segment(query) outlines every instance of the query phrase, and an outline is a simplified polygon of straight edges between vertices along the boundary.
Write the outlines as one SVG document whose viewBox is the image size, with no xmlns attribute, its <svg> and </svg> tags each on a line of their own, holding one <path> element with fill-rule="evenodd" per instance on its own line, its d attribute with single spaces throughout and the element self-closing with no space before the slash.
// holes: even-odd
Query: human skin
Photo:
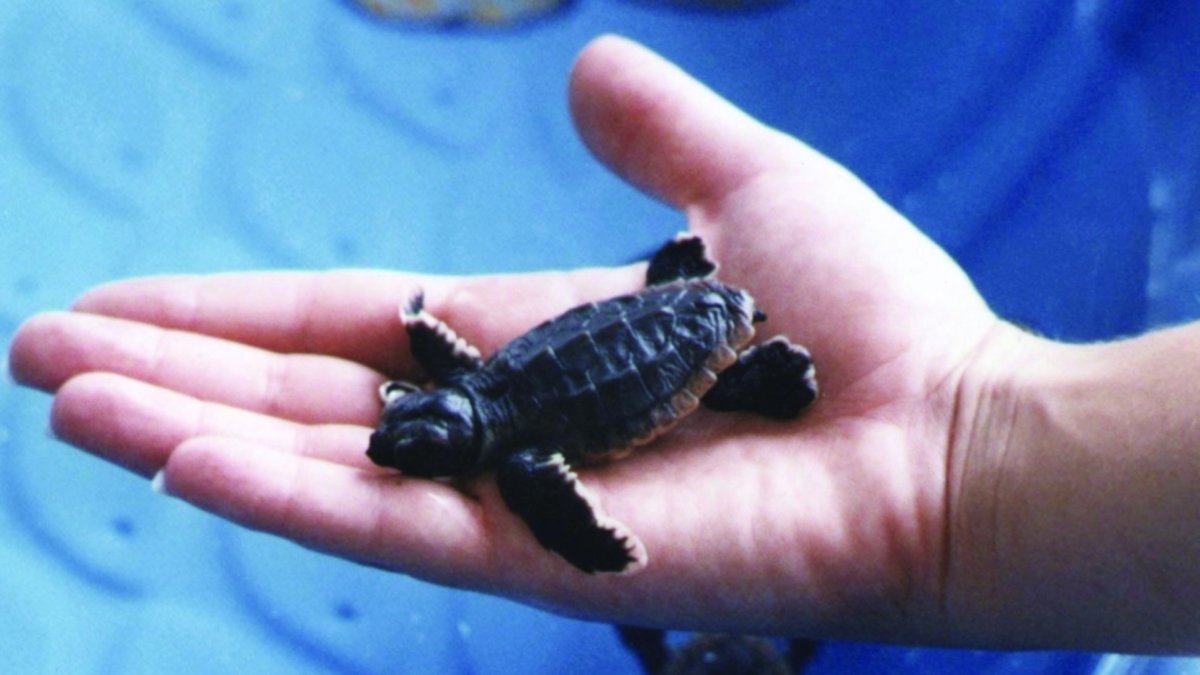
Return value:
<svg viewBox="0 0 1200 675">
<path fill-rule="evenodd" d="M 1200 585 L 1197 580 L 1200 465 L 1194 387 L 1200 372 L 1197 329 L 1183 328 L 1109 345 L 1071 346 L 1033 337 L 996 318 L 955 262 L 846 170 L 798 141 L 756 122 L 668 63 L 629 41 L 606 36 L 584 50 L 571 76 L 570 99 L 578 130 L 597 157 L 631 183 L 683 211 L 721 265 L 722 280 L 749 289 L 771 317 L 759 332 L 784 335 L 811 348 L 823 396 L 800 420 L 785 423 L 703 410 L 628 459 L 578 470 L 608 512 L 644 540 L 650 564 L 636 576 L 585 575 L 538 547 L 523 524 L 506 510 L 488 474 L 450 483 L 413 479 L 371 465 L 363 453 L 380 411 L 375 389 L 384 379 L 417 377 L 396 310 L 418 285 L 426 290 L 427 307 L 486 352 L 570 306 L 641 288 L 645 266 L 475 278 L 426 277 L 387 271 L 253 273 L 126 280 L 89 290 L 67 311 L 33 316 L 14 338 L 9 364 L 17 381 L 55 394 L 51 426 L 62 440 L 160 482 L 168 493 L 234 521 L 328 553 L 445 584 L 499 594 L 568 614 L 624 623 L 698 629 L 992 647 L 1067 647 L 1138 651 L 1188 651 L 1200 645 Z"/>
</svg>

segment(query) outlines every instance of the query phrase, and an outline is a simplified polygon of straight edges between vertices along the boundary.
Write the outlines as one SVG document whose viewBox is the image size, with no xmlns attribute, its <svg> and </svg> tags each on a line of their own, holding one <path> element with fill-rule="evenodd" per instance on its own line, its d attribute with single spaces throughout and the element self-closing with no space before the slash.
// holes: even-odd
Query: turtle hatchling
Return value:
<svg viewBox="0 0 1200 675">
<path fill-rule="evenodd" d="M 644 567 L 648 559 L 642 542 L 623 525 L 606 514 L 571 469 L 577 463 L 617 457 L 663 433 L 701 404 L 719 411 L 745 411 L 777 419 L 793 419 L 818 396 L 815 372 L 808 351 L 781 336 L 750 346 L 757 324 L 767 319 L 748 292 L 713 279 L 716 266 L 706 256 L 703 242 L 696 236 L 680 235 L 653 255 L 642 291 L 576 307 L 514 339 L 487 359 L 423 307 L 423 296 L 417 292 L 401 313 L 414 358 L 433 380 L 427 387 L 392 381 L 379 388 L 385 406 L 366 453 L 373 462 L 416 478 L 449 478 L 494 469 L 500 494 L 510 510 L 523 520 L 539 543 L 583 572 L 632 573 Z"/>
</svg>

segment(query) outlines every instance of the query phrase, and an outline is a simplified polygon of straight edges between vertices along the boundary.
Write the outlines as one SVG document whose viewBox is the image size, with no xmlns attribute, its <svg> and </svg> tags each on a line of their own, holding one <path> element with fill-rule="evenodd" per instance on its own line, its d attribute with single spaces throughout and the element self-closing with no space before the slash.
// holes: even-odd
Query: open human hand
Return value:
<svg viewBox="0 0 1200 675">
<path fill-rule="evenodd" d="M 770 316 L 760 335 L 783 334 L 809 347 L 817 363 L 823 398 L 796 423 L 701 411 L 628 459 L 578 471 L 609 512 L 642 538 L 651 562 L 634 577 L 586 576 L 539 547 L 520 521 L 506 510 L 489 475 L 452 484 L 410 478 L 372 466 L 363 453 L 380 411 L 375 389 L 386 379 L 417 377 L 397 311 L 418 285 L 425 290 L 427 307 L 487 352 L 570 306 L 641 288 L 643 266 L 475 278 L 422 277 L 394 272 L 257 273 L 140 279 L 105 285 L 85 293 L 70 311 L 34 316 L 17 333 L 9 363 L 19 382 L 55 393 L 52 424 L 59 438 L 150 478 L 158 473 L 167 492 L 243 525 L 278 534 L 311 548 L 445 584 L 482 590 L 576 615 L 621 622 L 692 628 L 944 642 L 980 640 L 954 627 L 954 579 L 964 572 L 955 567 L 957 409 L 976 365 L 1006 331 L 955 263 L 844 169 L 790 137 L 762 126 L 658 57 L 620 38 L 601 38 L 582 54 L 571 79 L 571 104 L 580 133 L 598 157 L 632 183 L 684 211 L 721 266 L 720 279 L 749 290 Z"/>
</svg>

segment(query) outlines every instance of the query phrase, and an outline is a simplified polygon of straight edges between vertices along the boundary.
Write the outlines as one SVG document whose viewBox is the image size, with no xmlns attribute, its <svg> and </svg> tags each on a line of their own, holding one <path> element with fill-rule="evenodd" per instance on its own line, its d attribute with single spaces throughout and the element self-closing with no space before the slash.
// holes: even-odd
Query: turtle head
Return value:
<svg viewBox="0 0 1200 675">
<path fill-rule="evenodd" d="M 371 436 L 367 455 L 377 465 L 395 468 L 410 476 L 427 478 L 456 476 L 465 473 L 474 467 L 479 454 L 472 402 L 464 394 L 452 389 L 442 389 L 429 392 L 418 391 L 391 397 L 384 409 L 379 427 Z"/>
</svg>

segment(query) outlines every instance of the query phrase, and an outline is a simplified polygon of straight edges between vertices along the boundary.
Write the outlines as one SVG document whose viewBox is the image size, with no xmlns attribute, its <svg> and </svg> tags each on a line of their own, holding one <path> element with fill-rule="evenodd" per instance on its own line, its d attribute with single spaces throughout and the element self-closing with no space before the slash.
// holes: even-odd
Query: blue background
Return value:
<svg viewBox="0 0 1200 675">
<path fill-rule="evenodd" d="M 7 0 L 0 4 L 0 349 L 5 353 L 18 322 L 39 311 L 62 307 L 93 284 L 134 275 L 244 269 L 367 266 L 459 273 L 621 263 L 637 257 L 683 226 L 682 217 L 626 187 L 593 162 L 574 135 L 565 106 L 564 82 L 575 53 L 594 35 L 612 30 L 646 43 L 761 119 L 794 134 L 848 165 L 959 259 L 998 312 L 1051 336 L 1080 341 L 1112 337 L 1200 316 L 1200 208 L 1200 4 L 1188 0 L 989 3 L 797 0 L 750 10 L 715 11 L 633 0 L 579 0 L 532 23 L 509 29 L 435 28 L 383 23 L 335 0 L 285 2 L 129 0 L 65 3 Z M 52 440 L 46 431 L 50 398 L 6 382 L 0 393 L 0 671 L 34 673 L 266 672 L 597 673 L 636 671 L 611 629 L 344 563 L 235 527 L 152 493 L 144 482 Z M 1190 672 L 1194 661 L 1079 654 L 1007 654 L 834 644 L 819 655 L 812 672 Z"/>
</svg>

